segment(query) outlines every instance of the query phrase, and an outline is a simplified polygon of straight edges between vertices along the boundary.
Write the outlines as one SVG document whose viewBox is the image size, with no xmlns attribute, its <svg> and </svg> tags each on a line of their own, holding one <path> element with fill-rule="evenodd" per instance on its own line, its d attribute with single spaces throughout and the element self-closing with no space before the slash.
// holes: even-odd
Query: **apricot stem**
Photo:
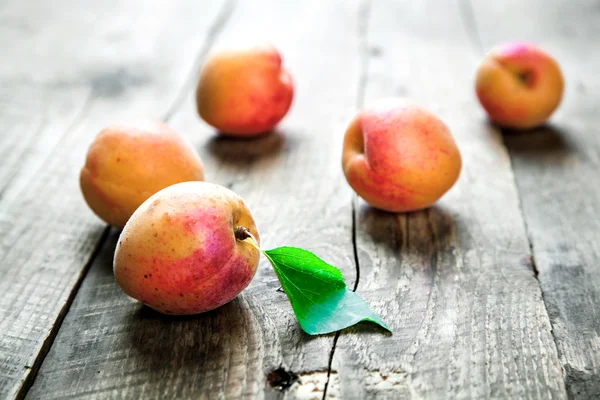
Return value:
<svg viewBox="0 0 600 400">
<path fill-rule="evenodd" d="M 529 71 L 521 71 L 517 73 L 518 78 L 522 84 L 527 85 L 525 86 L 530 86 L 532 78 L 532 73 Z"/>
<path fill-rule="evenodd" d="M 237 240 L 244 241 L 248 240 L 248 242 L 260 252 L 261 250 L 256 240 L 248 228 L 241 226 L 237 226 L 234 231 L 235 233 L 235 237 Z"/>
</svg>

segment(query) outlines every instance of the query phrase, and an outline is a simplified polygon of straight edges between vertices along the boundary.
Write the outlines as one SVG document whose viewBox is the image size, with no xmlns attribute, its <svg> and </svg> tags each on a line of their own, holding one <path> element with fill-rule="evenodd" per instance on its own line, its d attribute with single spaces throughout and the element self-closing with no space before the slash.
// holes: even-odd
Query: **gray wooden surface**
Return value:
<svg viewBox="0 0 600 400">
<path fill-rule="evenodd" d="M 41 125 L 21 137 L 31 145 L 21 145 L 20 155 L 0 168 L 10 170 L 0 203 L 0 277 L 0 398 L 22 395 L 31 382 L 37 368 L 51 344 L 86 269 L 87 264 L 107 228 L 86 207 L 79 192 L 78 175 L 88 146 L 94 136 L 109 120 L 149 115 L 161 118 L 178 96 L 194 63 L 195 52 L 185 52 L 172 46 L 174 40 L 185 48 L 198 48 L 204 43 L 210 24 L 219 10 L 219 4 L 212 2 L 184 29 L 180 21 L 190 15 L 194 1 L 172 3 L 157 2 L 153 8 L 147 1 L 85 4 L 78 1 L 43 3 L 16 0 L 2 2 L 0 29 L 4 61 L 0 70 L 0 79 L 9 89 L 3 91 L 3 112 L 19 118 L 22 124 Z M 2 153 L 11 154 L 20 133 L 3 131 L 0 142 Z"/>
<path fill-rule="evenodd" d="M 598 1 L 588 0 L 570 2 L 538 0 L 525 2 L 516 0 L 507 2 L 502 6 L 490 6 L 487 1 L 478 1 L 473 5 L 482 43 L 486 49 L 503 38 L 513 39 L 521 37 L 540 43 L 560 60 L 567 84 L 564 100 L 551 125 L 528 134 L 509 133 L 504 137 L 512 159 L 539 280 L 550 318 L 569 397 L 576 399 L 600 398 L 600 243 L 600 112 L 600 55 L 597 50 L 600 36 L 600 5 Z M 494 24 L 495 20 L 510 20 L 511 24 L 504 25 Z"/>
<path fill-rule="evenodd" d="M 81 2 L 68 0 L 40 3 L 29 0 L 6 0 L 0 4 L 0 160 L 0 398 L 346 398 L 600 398 L 600 277 L 598 237 L 600 204 L 598 143 L 600 57 L 595 51 L 600 33 L 600 10 L 596 1 L 526 0 L 491 2 L 480 0 L 313 0 L 302 2 L 267 0 Z M 112 277 L 112 255 L 119 231 L 107 229 L 84 205 L 76 179 L 88 145 L 98 130 L 114 119 L 148 117 L 164 120 L 192 141 L 205 163 L 207 180 L 230 187 L 244 197 L 256 216 L 264 248 L 292 245 L 309 248 L 343 270 L 347 283 L 365 297 L 393 328 L 391 337 L 367 324 L 338 333 L 315 338 L 302 333 L 270 267 L 262 259 L 257 277 L 243 294 L 225 307 L 199 316 L 167 318 L 140 306 L 122 293 Z M 342 134 L 350 118 L 363 105 L 382 96 L 409 96 L 441 116 L 454 131 L 465 165 L 459 183 L 432 209 L 407 215 L 378 212 L 357 199 L 344 181 L 340 164 Z M 293 108 L 274 134 L 250 141 L 219 138 L 196 117 L 192 94 L 197 73 L 209 49 L 268 41 L 279 47 L 297 85 Z M 495 44 L 510 39 L 535 40 L 557 57 L 568 82 L 564 103 L 548 127 L 528 133 L 502 132 L 487 123 L 473 93 L 473 75 L 478 59 Z"/>
<path fill-rule="evenodd" d="M 342 398 L 559 398 L 565 395 L 562 375 L 548 317 L 534 272 L 528 260 L 530 253 L 508 156 L 498 132 L 487 129 L 473 91 L 473 67 L 480 56 L 472 51 L 459 7 L 455 3 L 426 0 L 418 1 L 373 1 L 366 18 L 366 42 L 378 51 L 369 57 L 365 101 L 401 93 L 418 101 L 434 111 L 448 123 L 460 146 L 465 166 L 459 182 L 435 207 L 422 212 L 400 215 L 378 212 L 360 201 L 357 210 L 357 242 L 360 270 L 358 292 L 376 304 L 376 309 L 393 324 L 394 335 L 389 339 L 366 327 L 353 328 L 338 341 L 333 366 L 338 371 Z"/>
<path fill-rule="evenodd" d="M 94 264 L 75 301 L 30 393 L 31 398 L 57 398 L 92 395 L 106 399 L 121 395 L 131 398 L 163 397 L 168 398 L 273 397 L 277 395 L 265 378 L 269 372 L 282 367 L 299 375 L 303 383 L 293 388 L 288 394 L 303 393 L 322 398 L 333 336 L 310 338 L 299 329 L 285 295 L 278 291 L 278 281 L 264 258 L 252 285 L 234 302 L 213 312 L 196 317 L 166 320 L 125 298 L 111 275 L 114 235 Z M 343 0 L 323 4 L 318 0 L 294 6 L 275 0 L 236 3 L 214 45 L 225 46 L 272 36 L 284 55 L 284 64 L 289 65 L 297 82 L 297 100 L 293 112 L 273 135 L 253 141 L 216 138 L 212 129 L 198 121 L 193 101 L 194 87 L 190 86 L 180 109 L 173 112 L 169 122 L 173 128 L 188 136 L 199 150 L 205 165 L 207 180 L 230 187 L 241 195 L 252 209 L 260 229 L 262 245 L 267 248 L 288 244 L 307 247 L 348 271 L 345 276 L 352 278 L 354 270 L 352 253 L 351 192 L 345 183 L 340 166 L 340 134 L 356 108 L 356 88 L 345 83 L 357 81 L 359 61 L 356 56 L 357 38 L 345 33 L 355 28 L 358 4 Z M 316 192 L 315 183 L 321 181 L 330 183 Z M 315 48 L 314 43 L 323 40 L 331 29 L 328 41 Z M 323 103 L 310 100 L 317 91 Z M 79 336 L 82 328 L 91 333 L 85 338 Z M 333 20 L 328 17 L 340 11 L 345 11 Z M 87 348 L 84 352 L 77 350 L 80 346 Z M 314 28 L 306 32 L 308 23 Z M 117 369 L 113 360 L 120 360 Z"/>
</svg>

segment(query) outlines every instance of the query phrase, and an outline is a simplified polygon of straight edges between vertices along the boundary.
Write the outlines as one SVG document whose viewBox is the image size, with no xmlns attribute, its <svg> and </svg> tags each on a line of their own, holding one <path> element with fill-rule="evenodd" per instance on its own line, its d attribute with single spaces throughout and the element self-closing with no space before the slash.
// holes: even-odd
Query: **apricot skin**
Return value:
<svg viewBox="0 0 600 400">
<path fill-rule="evenodd" d="M 196 92 L 197 109 L 200 116 L 205 122 L 219 130 L 222 134 L 245 137 L 256 136 L 272 130 L 285 115 L 291 106 L 294 91 L 292 80 L 289 74 L 282 66 L 282 58 L 273 46 L 261 46 L 245 50 L 222 51 L 212 55 L 202 69 Z"/>
<path fill-rule="evenodd" d="M 259 262 L 259 251 L 247 241 L 236 240 L 234 231 L 239 225 L 247 228 L 259 243 L 259 234 L 250 211 L 238 195 L 223 187 L 205 182 L 187 182 L 174 185 L 155 194 L 138 208 L 126 225 L 119 239 L 114 258 L 114 271 L 117 282 L 125 293 L 161 313 L 178 315 L 202 313 L 216 308 L 232 300 L 248 285 L 254 276 Z"/>
<path fill-rule="evenodd" d="M 523 42 L 510 42 L 497 47 L 484 57 L 477 70 L 475 86 L 477 96 L 489 119 L 501 126 L 514 129 L 530 129 L 542 125 L 551 115 L 560 104 L 564 88 L 564 83 L 562 74 L 558 64 L 550 55 L 532 44 Z"/>
<path fill-rule="evenodd" d="M 461 155 L 447 126 L 432 113 L 417 105 L 406 101 L 394 100 L 362 111 L 354 118 L 347 130 L 344 139 L 342 162 L 343 169 L 348 182 L 357 194 L 374 207 L 391 212 L 404 212 L 417 210 L 429 207 L 451 188 L 458 178 L 461 168 Z"/>
<path fill-rule="evenodd" d="M 198 181 L 204 178 L 202 162 L 194 149 L 176 132 L 163 123 L 156 121 L 134 121 L 116 124 L 108 127 L 99 133 L 89 148 L 85 163 L 80 174 L 80 186 L 85 200 L 96 215 L 111 225 L 122 228 L 133 213 L 148 197 L 160 190 L 173 184 L 186 181 Z"/>
</svg>

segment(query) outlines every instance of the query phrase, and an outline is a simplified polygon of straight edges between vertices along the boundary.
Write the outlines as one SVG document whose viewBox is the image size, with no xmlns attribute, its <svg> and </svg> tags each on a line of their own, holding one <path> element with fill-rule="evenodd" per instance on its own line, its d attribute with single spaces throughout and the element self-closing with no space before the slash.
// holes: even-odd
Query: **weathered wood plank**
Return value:
<svg viewBox="0 0 600 400">
<path fill-rule="evenodd" d="M 0 158 L 2 162 L 0 170 L 0 210 L 5 209 L 39 168 L 60 138 L 85 110 L 90 87 L 73 83 L 65 72 L 58 78 L 58 68 L 61 61 L 66 65 L 69 61 L 67 57 L 49 57 L 41 63 L 40 54 L 50 48 L 56 32 L 61 29 L 60 24 L 44 23 L 44 18 L 59 19 L 55 9 L 24 17 L 28 13 L 26 2 L 6 1 L 0 7 L 0 45 L 4 61 L 0 67 Z M 95 45 L 94 38 L 68 38 L 63 38 L 62 45 L 67 49 L 75 43 Z"/>
<path fill-rule="evenodd" d="M 207 314 L 186 318 L 170 318 L 157 315 L 127 298 L 114 283 L 111 268 L 113 246 L 116 238 L 114 234 L 85 279 L 29 394 L 31 398 L 95 397 L 148 398 L 322 398 L 333 335 L 313 338 L 302 333 L 271 269 L 263 259 L 256 277 L 247 290 L 230 304 Z M 353 263 L 351 193 L 344 180 L 340 165 L 342 131 L 356 108 L 359 70 L 357 23 L 359 10 L 357 1 L 338 0 L 334 1 L 283 2 L 278 0 L 262 0 L 238 3 L 224 30 L 215 43 L 217 48 L 270 39 L 282 51 L 285 65 L 289 68 L 296 82 L 296 98 L 291 111 L 275 133 L 255 140 L 236 140 L 216 137 L 211 128 L 198 121 L 193 100 L 193 86 L 180 112 L 175 112 L 170 124 L 191 139 L 200 150 L 206 169 L 207 180 L 230 187 L 244 197 L 255 215 L 265 249 L 281 245 L 295 245 L 311 249 L 342 268 L 351 285 L 355 270 Z M 280 366 L 296 374 L 301 380 L 282 394 L 274 390 L 267 381 L 267 374 Z"/>
<path fill-rule="evenodd" d="M 80 110 L 78 102 L 85 96 L 87 91 L 80 88 L 70 91 L 54 92 L 20 84 L 12 85 L 0 78 L 0 120 L 2 124 L 0 136 L 0 157 L 2 164 L 0 171 L 0 210 L 8 206 L 10 200 L 19 190 L 15 187 L 15 182 L 24 181 L 23 176 L 31 176 L 43 161 L 64 130 L 77 116 Z"/>
<path fill-rule="evenodd" d="M 528 133 L 506 133 L 504 137 L 512 159 L 526 222 L 544 298 L 547 305 L 562 367 L 564 371 L 566 388 L 571 399 L 600 398 L 600 246 L 597 241 L 600 230 L 600 130 L 600 76 L 600 55 L 597 50 L 600 33 L 600 8 L 597 1 L 587 0 L 574 2 L 533 0 L 526 2 L 515 1 L 503 2 L 502 7 L 483 1 L 474 1 L 474 10 L 485 51 L 504 40 L 529 40 L 538 43 L 556 57 L 565 75 L 566 87 L 563 103 L 547 127 Z M 493 24 L 492 21 L 511 21 L 505 24 Z"/>
<path fill-rule="evenodd" d="M 463 156 L 464 168 L 458 184 L 432 209 L 407 215 L 378 212 L 360 201 L 357 214 L 357 242 L 360 276 L 358 292 L 371 301 L 393 329 L 393 336 L 385 337 L 368 326 L 357 327 L 342 335 L 335 350 L 332 375 L 337 375 L 343 399 L 391 398 L 565 398 L 561 370 L 539 286 L 529 261 L 530 253 L 508 156 L 498 133 L 482 127 L 472 82 L 477 57 L 472 49 L 455 2 L 427 0 L 418 1 L 373 1 L 365 23 L 369 48 L 366 87 L 366 102 L 379 97 L 398 95 L 411 97 L 440 115 L 455 135 Z"/>
<path fill-rule="evenodd" d="M 172 3 L 139 1 L 123 2 L 114 1 L 84 4 L 77 1 L 64 1 L 45 4 L 17 0 L 3 5 L 1 35 L 10 57 L 4 59 L 0 71 L 2 86 L 11 90 L 6 96 L 9 105 L 3 111 L 27 130 L 34 129 L 37 120 L 44 132 L 30 132 L 27 140 L 35 145 L 22 144 L 13 137 L 1 141 L 1 150 L 12 157 L 9 167 L 1 172 L 10 182 L 2 187 L 6 190 L 0 210 L 0 359 L 0 398 L 10 398 L 23 395 L 41 362 L 45 352 L 69 306 L 73 290 L 79 284 L 86 265 L 106 228 L 85 206 L 78 187 L 78 174 L 88 144 L 103 125 L 115 119 L 162 115 L 175 100 L 210 29 L 210 24 L 218 15 L 222 2 L 212 2 L 204 7 L 202 13 L 190 19 L 191 12 L 198 10 L 194 1 Z M 6 25 L 10 21 L 18 31 L 12 37 Z M 19 162 L 26 152 L 28 158 L 21 169 Z M 26 105 L 27 96 L 34 98 Z"/>
</svg>

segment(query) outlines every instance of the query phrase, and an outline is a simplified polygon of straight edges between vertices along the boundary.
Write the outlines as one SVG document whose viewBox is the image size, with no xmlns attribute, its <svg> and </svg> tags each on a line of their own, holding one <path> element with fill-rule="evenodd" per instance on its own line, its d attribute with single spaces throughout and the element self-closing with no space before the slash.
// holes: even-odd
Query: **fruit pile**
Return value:
<svg viewBox="0 0 600 400">
<path fill-rule="evenodd" d="M 251 212 L 238 195 L 221 186 L 204 182 L 204 167 L 196 151 L 182 136 L 160 121 L 134 121 L 112 125 L 101 131 L 90 146 L 80 177 L 81 190 L 89 207 L 108 224 L 123 228 L 113 261 L 116 280 L 125 293 L 158 311 L 167 314 L 195 314 L 214 309 L 232 300 L 249 284 L 256 272 L 260 255 L 260 237 Z M 405 99 L 387 99 L 359 112 L 346 129 L 342 152 L 342 168 L 348 183 L 357 194 L 374 207 L 392 212 L 408 212 L 429 207 L 444 195 L 458 180 L 462 164 L 459 150 L 448 127 L 430 111 Z M 197 110 L 200 117 L 224 135 L 252 138 L 270 132 L 291 108 L 294 90 L 290 74 L 283 68 L 281 55 L 271 45 L 238 51 L 222 51 L 211 56 L 202 69 L 196 91 Z M 508 43 L 490 52 L 478 66 L 475 83 L 476 94 L 489 119 L 500 126 L 515 129 L 529 129 L 543 124 L 560 103 L 564 85 L 560 69 L 552 57 L 535 46 L 527 43 Z"/>
</svg>

